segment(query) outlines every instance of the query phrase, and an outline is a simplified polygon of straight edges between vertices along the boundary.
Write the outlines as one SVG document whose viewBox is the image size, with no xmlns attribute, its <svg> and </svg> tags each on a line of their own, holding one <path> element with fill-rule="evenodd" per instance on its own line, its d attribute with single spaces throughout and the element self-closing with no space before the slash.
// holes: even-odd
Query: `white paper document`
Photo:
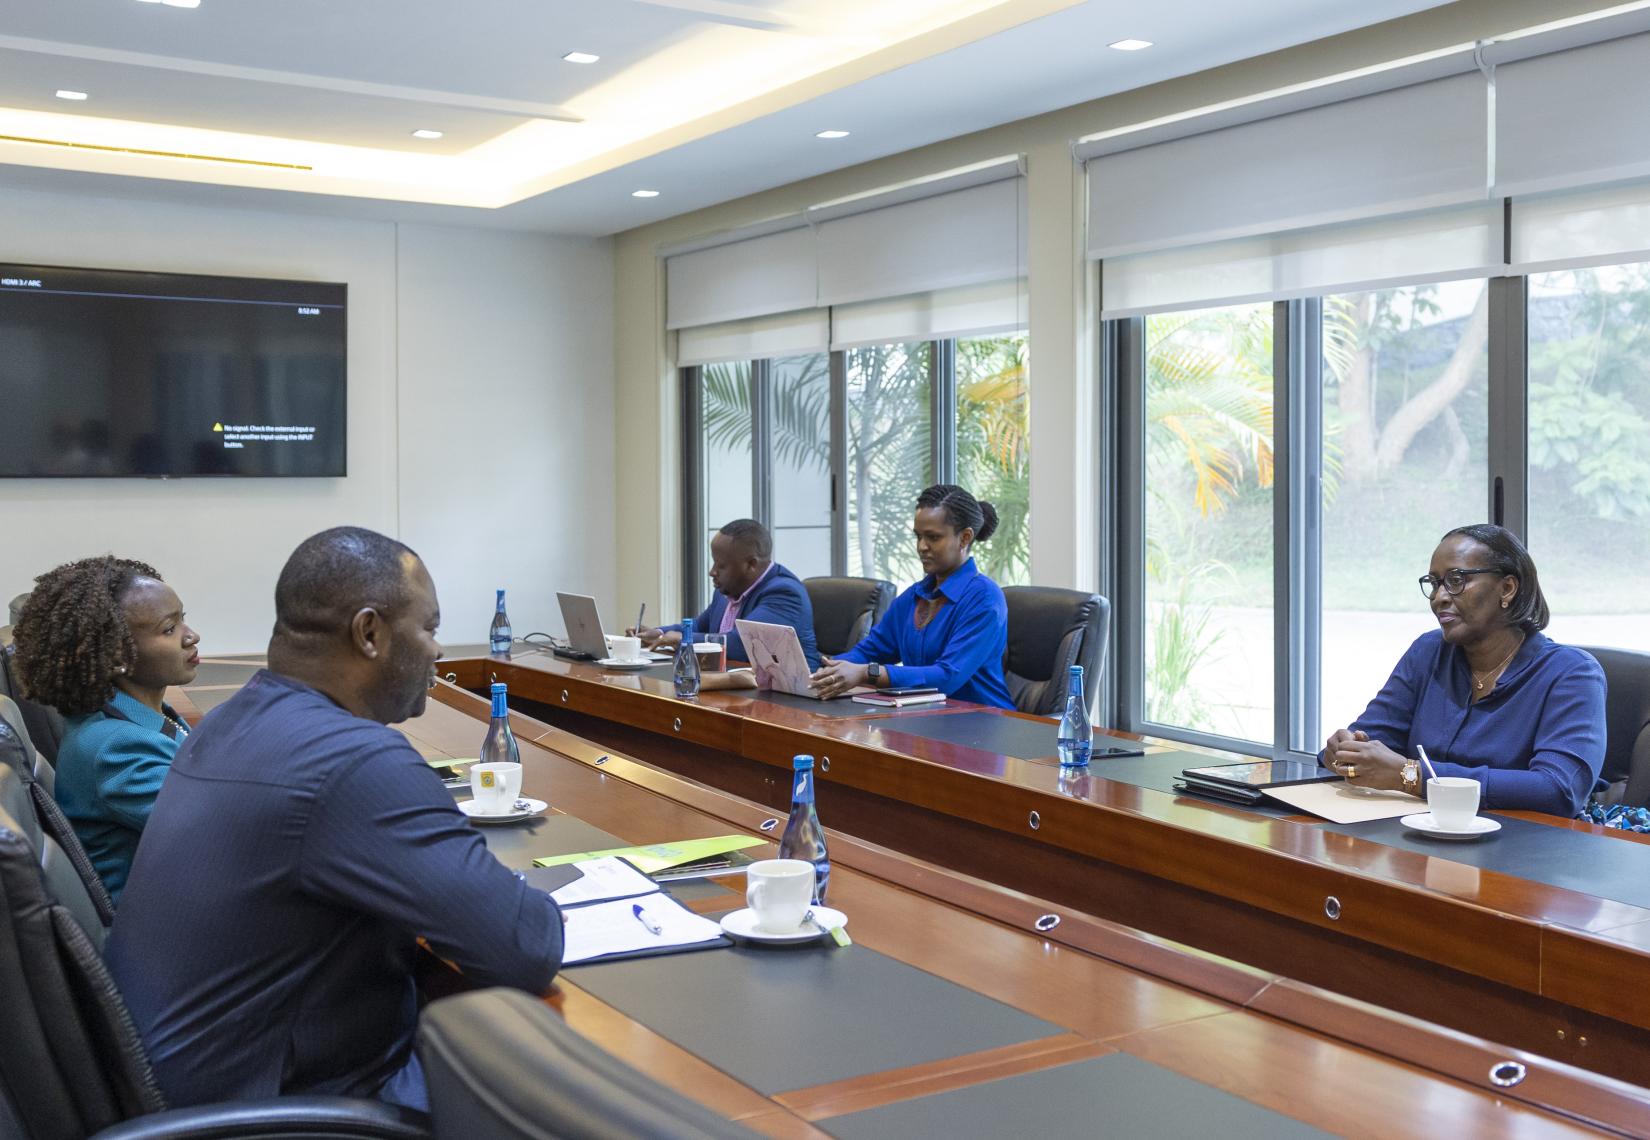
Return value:
<svg viewBox="0 0 1650 1140">
<path fill-rule="evenodd" d="M 694 914 L 666 895 L 656 892 L 650 895 L 582 906 L 565 911 L 563 965 L 570 965 L 598 958 L 689 946 L 718 940 L 722 936 L 719 924 Z"/>
<path fill-rule="evenodd" d="M 619 857 L 609 856 L 580 861 L 573 865 L 582 873 L 580 878 L 551 892 L 551 897 L 561 906 L 565 907 L 655 893 L 659 890 L 658 885 Z"/>
<path fill-rule="evenodd" d="M 1303 811 L 1340 824 L 1347 824 L 1403 816 L 1427 810 L 1425 801 L 1398 791 L 1361 789 L 1340 780 L 1267 788 L 1266 795 Z"/>
</svg>

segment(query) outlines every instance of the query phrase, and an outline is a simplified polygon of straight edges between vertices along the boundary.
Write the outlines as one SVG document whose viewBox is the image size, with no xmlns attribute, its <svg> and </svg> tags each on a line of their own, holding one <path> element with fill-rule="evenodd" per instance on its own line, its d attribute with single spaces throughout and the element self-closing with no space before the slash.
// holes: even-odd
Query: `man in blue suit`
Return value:
<svg viewBox="0 0 1650 1140">
<path fill-rule="evenodd" d="M 736 618 L 794 627 L 811 668 L 818 668 L 820 657 L 816 646 L 811 601 L 802 582 L 790 570 L 772 561 L 773 542 L 769 530 L 755 519 L 738 519 L 724 525 L 710 542 L 711 562 L 709 574 L 716 592 L 709 606 L 693 622 L 697 633 L 726 633 L 728 658 L 741 661 L 748 660 L 735 624 Z M 667 647 L 680 643 L 680 624 L 642 632 L 647 645 Z"/>
</svg>

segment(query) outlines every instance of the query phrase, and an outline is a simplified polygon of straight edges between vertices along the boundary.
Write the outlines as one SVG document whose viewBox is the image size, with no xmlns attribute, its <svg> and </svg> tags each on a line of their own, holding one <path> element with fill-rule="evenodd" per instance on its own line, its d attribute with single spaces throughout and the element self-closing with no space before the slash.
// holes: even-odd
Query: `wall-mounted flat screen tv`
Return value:
<svg viewBox="0 0 1650 1140">
<path fill-rule="evenodd" d="M 53 267 L 0 263 L 0 477 L 344 476 L 346 472 L 346 285 L 340 284 Z"/>
</svg>

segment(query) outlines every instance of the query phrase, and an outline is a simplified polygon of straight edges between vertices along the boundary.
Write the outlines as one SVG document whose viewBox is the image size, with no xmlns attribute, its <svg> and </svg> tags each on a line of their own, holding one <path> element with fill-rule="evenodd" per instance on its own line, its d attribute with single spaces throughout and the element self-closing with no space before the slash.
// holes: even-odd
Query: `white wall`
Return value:
<svg viewBox="0 0 1650 1140">
<path fill-rule="evenodd" d="M 443 612 L 442 639 L 451 644 L 485 641 L 496 588 L 505 588 L 515 634 L 563 631 L 556 590 L 594 594 L 606 625 L 617 626 L 623 606 L 614 595 L 613 395 L 613 272 L 610 242 L 515 233 L 402 225 L 399 245 L 401 538 L 423 555 L 437 584 Z"/>
<path fill-rule="evenodd" d="M 272 624 L 274 577 L 297 541 L 322 528 L 347 522 L 405 538 L 428 559 L 444 604 L 443 639 L 456 644 L 483 639 L 495 585 L 527 587 L 518 628 L 540 619 L 539 584 L 554 575 L 611 584 L 613 498 L 605 480 L 576 497 L 561 494 L 570 470 L 611 470 L 612 286 L 608 243 L 235 210 L 217 210 L 77 195 L 0 191 L 0 257 L 22 262 L 346 282 L 349 287 L 348 366 L 348 477 L 341 479 L 199 480 L 7 480 L 0 486 L 0 601 L 31 586 L 33 576 L 63 561 L 106 551 L 150 561 L 177 587 L 208 654 L 263 650 Z M 484 552 L 476 547 L 476 523 L 487 501 L 482 480 L 501 491 L 496 507 L 510 533 L 592 535 L 573 563 L 542 538 L 512 539 Z M 510 445 L 490 458 L 476 410 L 491 390 L 509 402 Z M 558 431 L 569 436 L 558 455 L 544 446 Z M 592 431 L 565 431 L 582 422 Z"/>
</svg>

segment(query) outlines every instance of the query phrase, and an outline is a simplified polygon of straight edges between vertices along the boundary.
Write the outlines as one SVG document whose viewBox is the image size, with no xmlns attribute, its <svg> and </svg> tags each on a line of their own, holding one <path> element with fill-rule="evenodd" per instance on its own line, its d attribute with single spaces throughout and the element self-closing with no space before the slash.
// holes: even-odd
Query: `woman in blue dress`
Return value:
<svg viewBox="0 0 1650 1140">
<path fill-rule="evenodd" d="M 1599 663 L 1587 652 L 1554 642 L 1542 633 L 1550 617 L 1531 556 L 1514 534 L 1498 526 L 1481 524 L 1454 529 L 1443 537 L 1420 584 L 1440 628 L 1418 638 L 1400 660 L 1385 686 L 1356 721 L 1328 737 L 1321 761 L 1355 785 L 1425 794 L 1425 776 L 1417 760 L 1423 746 L 1439 776 L 1473 778 L 1482 784 L 1482 807 L 1531 810 L 1572 817 L 1583 807 L 1598 781 L 1605 750 L 1605 681 Z"/>
<path fill-rule="evenodd" d="M 178 595 L 144 562 L 99 556 L 63 565 L 39 577 L 14 630 L 17 672 L 26 698 L 56 707 L 68 720 L 56 763 L 55 795 L 113 899 L 118 902 L 141 834 L 171 762 L 188 731 L 181 718 L 163 699 L 167 687 L 192 682 L 199 662 L 198 635 L 187 625 Z"/>
<path fill-rule="evenodd" d="M 926 576 L 900 594 L 866 638 L 813 673 L 812 682 L 823 697 L 839 696 L 857 686 L 881 688 L 932 686 L 955 698 L 1006 709 L 1014 707 L 1002 672 L 1007 640 L 1005 600 L 1000 586 L 978 570 L 971 553 L 975 544 L 988 540 L 997 527 L 997 514 L 991 503 L 977 501 L 968 491 L 956 485 L 940 484 L 926 488 L 917 499 L 914 526 L 917 553 Z"/>
</svg>

